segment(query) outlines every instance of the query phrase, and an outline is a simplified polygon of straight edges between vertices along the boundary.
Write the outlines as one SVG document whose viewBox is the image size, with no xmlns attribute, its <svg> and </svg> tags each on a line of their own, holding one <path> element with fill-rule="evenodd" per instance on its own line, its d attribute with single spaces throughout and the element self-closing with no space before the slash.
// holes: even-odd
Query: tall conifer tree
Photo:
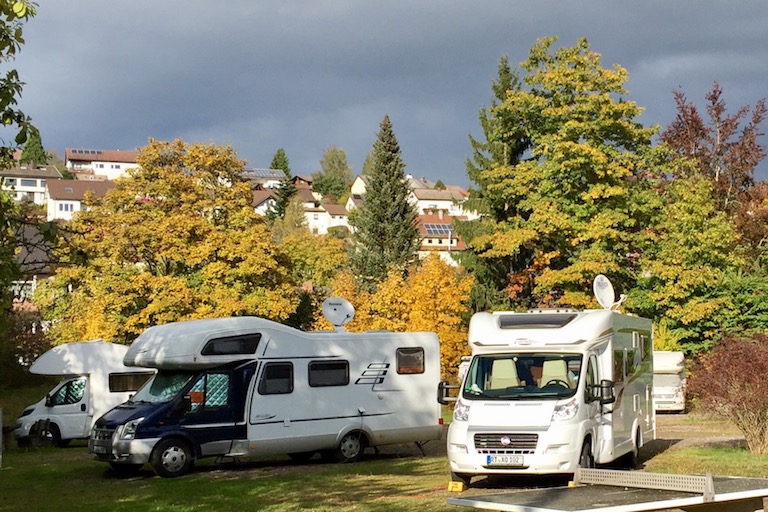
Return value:
<svg viewBox="0 0 768 512">
<path fill-rule="evenodd" d="M 273 220 L 277 218 L 283 219 L 286 209 L 291 199 L 297 192 L 295 185 L 292 180 L 291 172 L 288 159 L 284 149 L 280 147 L 274 155 L 270 168 L 276 170 L 283 170 L 286 179 L 279 184 L 277 191 L 278 196 L 275 205 L 267 211 L 267 218 Z"/>
<path fill-rule="evenodd" d="M 49 158 L 42 145 L 40 135 L 38 129 L 31 129 L 27 140 L 22 151 L 20 161 L 22 163 L 30 163 L 38 165 L 44 165 L 48 163 Z"/>
<path fill-rule="evenodd" d="M 380 130 L 372 150 L 372 164 L 370 172 L 367 176 L 366 192 L 359 207 L 349 219 L 354 231 L 353 235 L 355 243 L 350 256 L 352 265 L 362 282 L 372 288 L 386 277 L 388 271 L 392 269 L 405 272 L 408 265 L 415 260 L 420 241 L 417 224 L 417 210 L 408 200 L 409 190 L 404 173 L 405 165 L 401 157 L 401 152 L 389 117 L 385 116 L 380 126 Z"/>
</svg>

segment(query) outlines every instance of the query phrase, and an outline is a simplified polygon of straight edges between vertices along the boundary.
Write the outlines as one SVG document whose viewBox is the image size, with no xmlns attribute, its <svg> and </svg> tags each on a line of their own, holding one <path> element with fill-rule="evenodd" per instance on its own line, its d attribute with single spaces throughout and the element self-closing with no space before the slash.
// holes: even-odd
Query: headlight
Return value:
<svg viewBox="0 0 768 512">
<path fill-rule="evenodd" d="M 570 401 L 566 403 L 561 405 L 557 405 L 554 409 L 552 416 L 552 421 L 562 421 L 569 420 L 575 417 L 578 411 L 579 406 L 578 402 L 575 398 Z"/>
<path fill-rule="evenodd" d="M 142 422 L 144 417 L 133 420 L 130 421 L 123 426 L 122 433 L 120 437 L 122 439 L 134 439 L 138 425 Z"/>
<path fill-rule="evenodd" d="M 453 416 L 454 420 L 459 421 L 467 421 L 468 419 L 470 404 L 466 404 L 459 399 L 456 403 L 454 410 Z"/>
</svg>

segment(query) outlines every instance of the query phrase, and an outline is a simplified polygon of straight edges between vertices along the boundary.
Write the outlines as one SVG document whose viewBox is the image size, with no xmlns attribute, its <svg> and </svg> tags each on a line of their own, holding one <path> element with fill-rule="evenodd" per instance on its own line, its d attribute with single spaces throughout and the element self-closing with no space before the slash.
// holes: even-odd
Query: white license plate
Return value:
<svg viewBox="0 0 768 512">
<path fill-rule="evenodd" d="M 98 454 L 106 454 L 106 448 L 105 446 L 101 446 L 95 445 L 97 446 L 93 446 L 93 453 Z"/>
<path fill-rule="evenodd" d="M 487 455 L 487 465 L 490 466 L 498 465 L 505 466 L 524 466 L 524 460 L 523 455 Z"/>
</svg>

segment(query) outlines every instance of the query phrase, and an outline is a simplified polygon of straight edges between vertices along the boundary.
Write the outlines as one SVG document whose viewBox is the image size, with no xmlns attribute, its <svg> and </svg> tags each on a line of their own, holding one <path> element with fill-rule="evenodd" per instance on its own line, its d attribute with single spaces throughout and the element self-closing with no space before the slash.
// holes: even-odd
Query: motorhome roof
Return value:
<svg viewBox="0 0 768 512">
<path fill-rule="evenodd" d="M 97 372 L 107 373 L 112 372 L 126 372 L 130 370 L 123 365 L 123 358 L 128 350 L 127 346 L 96 340 L 75 342 L 65 344 L 54 347 L 40 356 L 30 367 L 30 372 L 34 374 L 56 376 L 88 375 Z"/>
</svg>

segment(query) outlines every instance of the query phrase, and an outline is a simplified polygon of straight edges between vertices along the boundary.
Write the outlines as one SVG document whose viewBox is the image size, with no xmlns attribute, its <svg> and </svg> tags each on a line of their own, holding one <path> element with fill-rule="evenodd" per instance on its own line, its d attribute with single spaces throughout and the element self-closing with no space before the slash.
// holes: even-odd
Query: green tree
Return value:
<svg viewBox="0 0 768 512">
<path fill-rule="evenodd" d="M 322 194 L 324 198 L 329 195 L 338 204 L 342 204 L 349 193 L 349 188 L 353 179 L 352 172 L 347 161 L 346 154 L 343 149 L 333 146 L 326 149 L 320 162 L 321 170 L 316 172 L 312 173 L 313 181 L 313 190 Z"/>
<path fill-rule="evenodd" d="M 526 159 L 504 165 L 483 166 L 474 179 L 487 189 L 488 206 L 497 212 L 480 234 L 471 240 L 474 248 L 482 258 L 510 258 L 509 286 L 514 288 L 509 293 L 522 307 L 530 305 L 556 305 L 587 306 L 593 302 L 590 283 L 597 273 L 608 273 L 621 290 L 629 288 L 634 281 L 637 240 L 647 225 L 644 218 L 649 193 L 646 172 L 658 170 L 651 139 L 657 129 L 643 127 L 636 119 L 643 111 L 637 104 L 624 98 L 627 72 L 617 64 L 608 70 L 601 66 L 599 54 L 591 51 L 587 39 L 579 39 L 575 47 L 552 48 L 557 38 L 545 38 L 536 43 L 521 66 L 527 73 L 522 79 L 527 87 L 510 91 L 502 102 L 491 109 L 492 116 L 499 121 L 489 142 L 512 143 L 516 152 L 522 143 L 527 144 Z"/>
<path fill-rule="evenodd" d="M 385 116 L 380 126 L 380 130 L 372 150 L 372 167 L 361 204 L 350 217 L 350 224 L 353 228 L 354 245 L 350 257 L 352 265 L 361 280 L 370 288 L 385 278 L 391 269 L 404 273 L 409 265 L 415 260 L 420 241 L 417 225 L 417 210 L 408 200 L 410 190 L 406 182 L 404 172 L 405 165 L 401 157 L 401 152 L 389 117 Z"/>
<path fill-rule="evenodd" d="M 43 147 L 38 129 L 32 129 L 22 151 L 20 162 L 23 163 L 30 163 L 38 165 L 46 165 L 48 162 L 49 156 Z"/>
<path fill-rule="evenodd" d="M 72 234 L 62 256 L 69 264 L 59 268 L 52 282 L 41 285 L 35 298 L 48 320 L 56 320 L 50 331 L 56 340 L 86 339 L 99 337 L 112 341 L 126 342 L 151 325 L 179 320 L 222 316 L 255 315 L 280 321 L 289 318 L 299 303 L 295 284 L 290 279 L 290 261 L 274 243 L 265 223 L 252 209 L 250 185 L 242 179 L 243 163 L 229 146 L 188 145 L 181 141 L 165 142 L 151 140 L 137 155 L 138 166 L 100 201 L 92 197 L 86 199 L 87 209 L 79 213 L 71 223 Z"/>
<path fill-rule="evenodd" d="M 283 148 L 279 148 L 273 157 L 270 168 L 283 171 L 285 175 L 285 179 L 279 184 L 277 191 L 277 198 L 275 204 L 268 210 L 266 215 L 268 219 L 272 220 L 284 217 L 287 207 L 292 197 L 296 195 L 297 190 L 292 180 L 292 177 L 287 156 Z"/>
</svg>

